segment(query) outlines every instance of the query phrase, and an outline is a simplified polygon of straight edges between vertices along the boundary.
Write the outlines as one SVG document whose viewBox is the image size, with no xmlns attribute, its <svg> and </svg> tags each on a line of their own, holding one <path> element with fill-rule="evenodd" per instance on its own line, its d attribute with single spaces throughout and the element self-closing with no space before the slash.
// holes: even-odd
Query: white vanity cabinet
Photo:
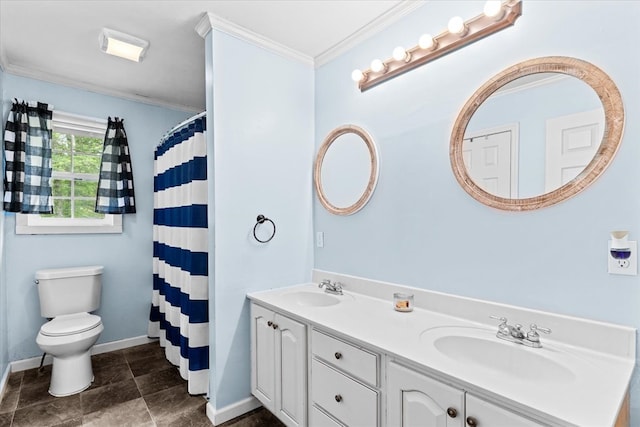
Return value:
<svg viewBox="0 0 640 427">
<path fill-rule="evenodd" d="M 467 393 L 463 390 L 450 386 L 411 369 L 390 361 L 387 368 L 387 427 L 406 427 L 422 425 L 441 427 L 542 427 L 542 425 Z"/>
<path fill-rule="evenodd" d="M 309 423 L 311 427 L 362 426 L 375 427 L 380 425 L 379 355 L 350 343 L 314 329 L 311 335 L 312 358 L 311 365 L 310 393 L 312 405 Z"/>
<path fill-rule="evenodd" d="M 251 357 L 252 361 L 251 380 L 252 393 L 265 407 L 273 413 L 285 424 L 290 427 L 299 427 L 306 426 L 307 390 L 307 341 L 306 326 L 299 322 L 255 304 L 251 304 Z"/>
</svg>

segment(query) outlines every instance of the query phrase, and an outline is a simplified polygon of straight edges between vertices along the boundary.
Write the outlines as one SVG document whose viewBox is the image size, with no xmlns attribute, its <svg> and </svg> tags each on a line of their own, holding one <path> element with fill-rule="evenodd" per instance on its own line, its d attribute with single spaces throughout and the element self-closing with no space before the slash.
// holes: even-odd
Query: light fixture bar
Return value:
<svg viewBox="0 0 640 427">
<path fill-rule="evenodd" d="M 359 89 L 363 92 L 383 82 L 436 59 L 444 55 L 512 25 L 522 13 L 522 0 L 510 0 L 501 5 L 505 13 L 497 16 L 488 16 L 483 13 L 463 23 L 465 30 L 459 35 L 446 30 L 433 38 L 435 47 L 424 49 L 418 45 L 406 50 L 409 60 L 397 60 L 392 57 L 383 62 L 384 68 L 380 71 L 367 70 L 362 72 L 363 76 L 358 83 Z"/>
</svg>

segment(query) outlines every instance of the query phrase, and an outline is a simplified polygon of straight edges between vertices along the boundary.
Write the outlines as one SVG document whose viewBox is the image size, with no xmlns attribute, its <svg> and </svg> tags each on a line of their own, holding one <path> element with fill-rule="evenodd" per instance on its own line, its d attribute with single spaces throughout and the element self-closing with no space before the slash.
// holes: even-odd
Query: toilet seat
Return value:
<svg viewBox="0 0 640 427">
<path fill-rule="evenodd" d="M 101 325 L 101 317 L 87 313 L 76 313 L 74 314 L 58 316 L 43 325 L 40 330 L 42 335 L 55 337 L 58 336 L 65 336 L 77 334 L 93 329 Z"/>
</svg>

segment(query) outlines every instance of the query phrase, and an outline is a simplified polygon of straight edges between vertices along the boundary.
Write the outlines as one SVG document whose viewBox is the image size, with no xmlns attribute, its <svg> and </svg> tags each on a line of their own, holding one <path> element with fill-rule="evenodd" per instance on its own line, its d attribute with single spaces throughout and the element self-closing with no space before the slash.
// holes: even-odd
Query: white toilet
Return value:
<svg viewBox="0 0 640 427">
<path fill-rule="evenodd" d="M 40 270 L 35 275 L 40 301 L 41 316 L 52 319 L 40 327 L 36 342 L 42 350 L 53 357 L 53 362 L 49 392 L 52 396 L 61 397 L 78 393 L 89 387 L 93 380 L 93 375 L 90 351 L 104 328 L 100 317 L 89 313 L 100 307 L 102 266 L 83 267 Z"/>
</svg>

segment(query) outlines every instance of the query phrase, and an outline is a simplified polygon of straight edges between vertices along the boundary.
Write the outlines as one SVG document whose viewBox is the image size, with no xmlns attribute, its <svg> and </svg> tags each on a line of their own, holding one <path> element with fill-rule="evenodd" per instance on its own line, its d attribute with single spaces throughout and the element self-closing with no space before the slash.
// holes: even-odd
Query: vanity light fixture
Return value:
<svg viewBox="0 0 640 427">
<path fill-rule="evenodd" d="M 384 61 L 377 59 L 372 62 L 369 70 L 354 70 L 351 77 L 358 85 L 360 91 L 365 91 L 385 81 L 402 74 L 412 69 L 425 64 L 442 56 L 512 25 L 522 15 L 522 0 L 508 0 L 504 2 L 493 0 L 488 0 L 484 7 L 484 13 L 466 21 L 459 17 L 453 17 L 449 22 L 446 30 L 434 37 L 429 34 L 424 34 L 419 38 L 418 45 L 406 50 L 399 48 L 394 49 L 392 57 Z"/>
<path fill-rule="evenodd" d="M 136 62 L 140 62 L 144 57 L 149 46 L 149 42 L 145 40 L 114 30 L 103 28 L 99 35 L 99 45 L 101 50 L 106 53 Z"/>
</svg>

